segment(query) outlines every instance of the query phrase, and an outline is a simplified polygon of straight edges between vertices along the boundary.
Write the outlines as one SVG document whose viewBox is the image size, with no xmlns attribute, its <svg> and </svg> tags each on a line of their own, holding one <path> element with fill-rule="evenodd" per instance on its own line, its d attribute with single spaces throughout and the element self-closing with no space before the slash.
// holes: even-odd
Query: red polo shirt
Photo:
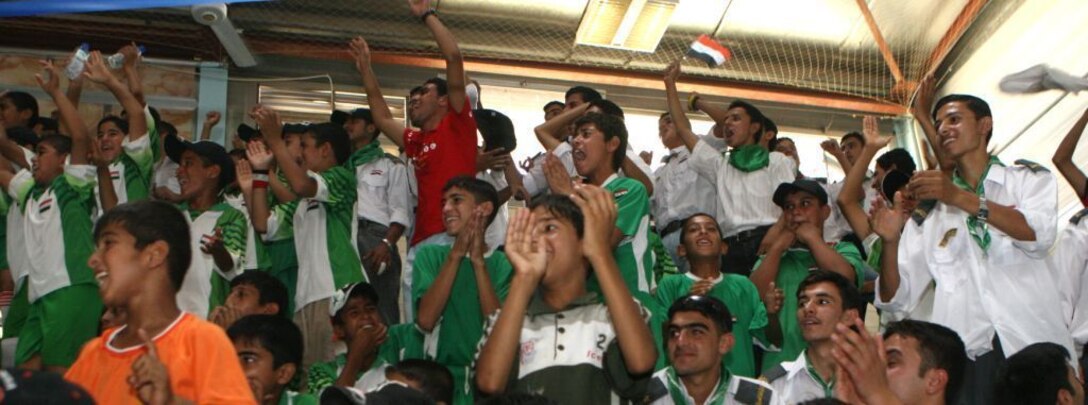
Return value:
<svg viewBox="0 0 1088 405">
<path fill-rule="evenodd" d="M 451 178 L 460 175 L 474 176 L 477 151 L 477 126 L 467 99 L 460 113 L 451 108 L 434 130 L 425 132 L 421 130 L 408 128 L 404 129 L 405 152 L 412 160 L 418 184 L 419 198 L 414 232 L 411 241 L 412 246 L 428 237 L 445 231 L 441 216 L 442 204 L 442 189 Z"/>
</svg>

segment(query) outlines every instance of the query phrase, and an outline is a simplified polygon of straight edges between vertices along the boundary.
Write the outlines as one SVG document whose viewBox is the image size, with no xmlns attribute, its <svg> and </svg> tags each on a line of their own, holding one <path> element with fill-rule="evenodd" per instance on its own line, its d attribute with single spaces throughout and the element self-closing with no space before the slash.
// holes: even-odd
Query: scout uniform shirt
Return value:
<svg viewBox="0 0 1088 405">
<path fill-rule="evenodd" d="M 654 216 L 659 231 L 663 231 L 667 225 L 675 221 L 682 221 L 697 213 L 717 214 L 717 197 L 714 183 L 706 177 L 699 176 L 691 166 L 689 152 L 684 145 L 670 150 L 670 154 L 665 159 L 665 163 L 654 173 L 655 187 L 652 203 Z"/>
<path fill-rule="evenodd" d="M 806 350 L 802 352 L 794 361 L 787 361 L 771 368 L 765 372 L 762 378 L 770 383 L 782 403 L 794 404 L 821 398 L 830 398 L 834 396 L 834 381 L 825 381 L 809 363 Z"/>
<path fill-rule="evenodd" d="M 764 342 L 763 329 L 768 325 L 768 317 L 764 304 L 760 298 L 755 286 L 746 277 L 734 274 L 720 274 L 712 280 L 713 286 L 705 295 L 721 300 L 729 310 L 733 318 L 732 332 L 736 341 L 733 349 L 722 358 L 723 366 L 731 373 L 745 377 L 756 377 L 759 373 L 756 367 L 752 346 L 756 339 Z M 664 277 L 655 293 L 660 305 L 665 311 L 678 299 L 690 294 L 691 289 L 699 279 L 690 273 L 679 275 L 672 275 Z"/>
<path fill-rule="evenodd" d="M 180 204 L 179 208 L 190 224 L 192 260 L 181 287 L 176 296 L 179 309 L 206 319 L 211 309 L 223 304 L 230 290 L 230 281 L 244 269 L 244 259 L 246 251 L 246 241 L 250 226 L 242 212 L 232 207 L 226 201 L 222 200 L 203 212 L 193 209 L 188 202 Z M 222 243 L 231 257 L 233 267 L 220 270 L 211 254 L 205 253 L 202 249 L 203 243 L 216 236 L 217 229 L 221 234 Z"/>
<path fill-rule="evenodd" d="M 909 311 L 918 305 L 922 295 L 931 282 L 935 283 L 932 317 L 923 320 L 943 325 L 957 332 L 964 342 L 969 359 L 974 359 L 992 350 L 993 335 L 998 335 L 1004 353 L 1012 354 L 1036 342 L 1052 342 L 1062 345 L 1071 353 L 1076 353 L 1064 319 L 1057 277 L 1046 268 L 1045 260 L 1057 235 L 1057 187 L 1054 176 L 1043 168 L 1031 162 L 1019 161 L 1017 166 L 1006 167 L 998 163 L 991 165 L 980 185 L 988 202 L 1013 207 L 1021 213 L 1035 234 L 1035 241 L 1018 241 L 992 226 L 971 227 L 973 216 L 953 206 L 937 203 L 932 208 L 920 207 L 905 226 L 899 243 L 898 260 L 900 283 L 891 300 L 884 302 L 877 291 L 876 308 L 884 310 Z"/>
<path fill-rule="evenodd" d="M 409 201 L 408 168 L 402 161 L 393 156 L 383 154 L 375 158 L 368 159 L 365 154 L 367 150 L 365 146 L 352 154 L 346 167 L 354 171 L 357 181 L 357 194 L 356 215 L 357 219 L 371 221 L 387 227 L 396 222 L 407 227 L 411 222 L 411 207 Z"/>
<path fill-rule="evenodd" d="M 341 166 L 335 166 L 318 174 L 308 170 L 307 175 L 317 182 L 317 191 L 314 196 L 275 206 L 268 219 L 265 241 L 276 241 L 294 237 L 298 261 L 298 280 L 295 302 L 296 311 L 311 303 L 332 297 L 337 289 L 346 285 L 366 280 L 354 240 L 354 205 L 356 201 L 356 180 L 351 170 Z"/>
<path fill-rule="evenodd" d="M 719 226 L 725 237 L 733 236 L 740 232 L 775 223 L 781 215 L 781 209 L 770 201 L 779 184 L 791 182 L 795 179 L 796 166 L 793 160 L 778 152 L 769 152 L 769 166 L 750 172 L 745 172 L 730 165 L 723 154 L 707 143 L 704 139 L 700 139 L 691 153 L 690 165 L 699 175 L 715 181 L 718 196 L 717 215 Z"/>
<path fill-rule="evenodd" d="M 1074 215 L 1066 226 L 1060 239 L 1048 263 L 1058 277 L 1063 307 L 1063 319 L 1067 321 L 1077 351 L 1074 358 L 1079 359 L 1083 353 L 1083 346 L 1088 343 L 1088 278 L 1085 273 L 1088 269 L 1088 220 L 1083 219 L 1088 215 L 1088 207 Z"/>
<path fill-rule="evenodd" d="M 731 376 L 728 370 L 722 369 L 719 380 L 709 396 L 703 404 L 697 404 L 689 394 L 686 387 L 671 367 L 655 372 L 647 391 L 646 397 L 642 403 L 652 405 L 739 405 L 743 404 L 762 405 L 776 405 L 785 404 L 776 396 L 772 387 L 765 382 L 755 379 L 736 376 Z"/>
</svg>

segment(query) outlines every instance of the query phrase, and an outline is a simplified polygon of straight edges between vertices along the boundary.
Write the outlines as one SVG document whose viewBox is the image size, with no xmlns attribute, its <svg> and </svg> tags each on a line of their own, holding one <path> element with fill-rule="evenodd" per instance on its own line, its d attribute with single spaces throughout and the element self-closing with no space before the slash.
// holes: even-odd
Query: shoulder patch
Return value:
<svg viewBox="0 0 1088 405">
<path fill-rule="evenodd" d="M 911 215 L 911 219 L 918 225 L 922 224 L 936 205 L 936 200 L 928 200 L 924 201 L 921 201 Z"/>
<path fill-rule="evenodd" d="M 1074 215 L 1070 218 L 1070 223 L 1074 224 L 1075 225 L 1079 225 L 1079 222 L 1088 215 L 1088 208 L 1085 208 L 1080 211 Z"/>
<path fill-rule="evenodd" d="M 784 376 L 788 373 L 786 369 L 780 364 L 779 364 L 763 373 L 761 379 L 767 382 L 772 382 Z"/>
<path fill-rule="evenodd" d="M 644 404 L 649 404 L 668 395 L 668 390 L 665 384 L 665 382 L 658 378 L 652 378 L 647 387 L 644 396 L 635 403 Z"/>
<path fill-rule="evenodd" d="M 738 388 L 735 395 L 735 400 L 743 404 L 758 405 L 767 405 L 772 403 L 772 398 L 774 394 L 773 390 L 761 384 L 745 379 L 739 380 Z"/>
<path fill-rule="evenodd" d="M 1032 161 L 1021 159 L 1013 162 L 1017 165 L 1023 166 L 1035 173 L 1044 172 L 1049 172 L 1049 169 L 1044 166 Z"/>
<path fill-rule="evenodd" d="M 613 195 L 614 199 L 618 199 L 629 193 L 629 190 L 626 188 L 622 188 L 613 192 Z"/>
</svg>

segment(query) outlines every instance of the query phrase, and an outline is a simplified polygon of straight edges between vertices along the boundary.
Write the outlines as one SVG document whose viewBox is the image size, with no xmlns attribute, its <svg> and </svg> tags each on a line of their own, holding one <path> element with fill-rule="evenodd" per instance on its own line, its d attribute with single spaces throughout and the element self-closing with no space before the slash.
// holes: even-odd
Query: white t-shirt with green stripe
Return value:
<svg viewBox="0 0 1088 405">
<path fill-rule="evenodd" d="M 191 209 L 186 202 L 178 206 L 190 223 L 192 261 L 176 297 L 179 309 L 206 318 L 212 308 L 223 303 L 229 291 L 229 281 L 244 269 L 246 240 L 249 230 L 249 224 L 242 213 L 222 200 L 203 212 Z M 203 242 L 215 236 L 219 228 L 224 246 L 231 257 L 233 264 L 232 268 L 222 269 L 217 266 L 212 255 L 202 251 Z"/>
</svg>

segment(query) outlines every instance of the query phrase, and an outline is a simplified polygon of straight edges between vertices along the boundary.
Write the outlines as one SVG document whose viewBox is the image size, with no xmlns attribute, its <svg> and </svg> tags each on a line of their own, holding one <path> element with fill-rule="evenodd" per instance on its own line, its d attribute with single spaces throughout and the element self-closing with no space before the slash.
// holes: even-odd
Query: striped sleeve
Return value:
<svg viewBox="0 0 1088 405">
<path fill-rule="evenodd" d="M 357 182 L 353 171 L 341 166 L 335 166 L 318 174 L 313 172 L 306 173 L 318 183 L 318 189 L 313 198 L 333 207 L 352 207 L 356 200 Z"/>
<path fill-rule="evenodd" d="M 230 255 L 235 266 L 230 269 L 218 269 L 229 279 L 244 268 L 244 256 L 245 256 L 249 227 L 245 217 L 241 212 L 233 208 L 227 208 L 217 220 L 216 229 L 220 230 L 222 239 L 224 246 Z"/>
<path fill-rule="evenodd" d="M 293 237 L 293 217 L 299 203 L 299 199 L 288 203 L 277 204 L 273 206 L 267 220 L 266 231 L 263 239 L 267 242 L 273 242 L 288 239 Z"/>
</svg>

